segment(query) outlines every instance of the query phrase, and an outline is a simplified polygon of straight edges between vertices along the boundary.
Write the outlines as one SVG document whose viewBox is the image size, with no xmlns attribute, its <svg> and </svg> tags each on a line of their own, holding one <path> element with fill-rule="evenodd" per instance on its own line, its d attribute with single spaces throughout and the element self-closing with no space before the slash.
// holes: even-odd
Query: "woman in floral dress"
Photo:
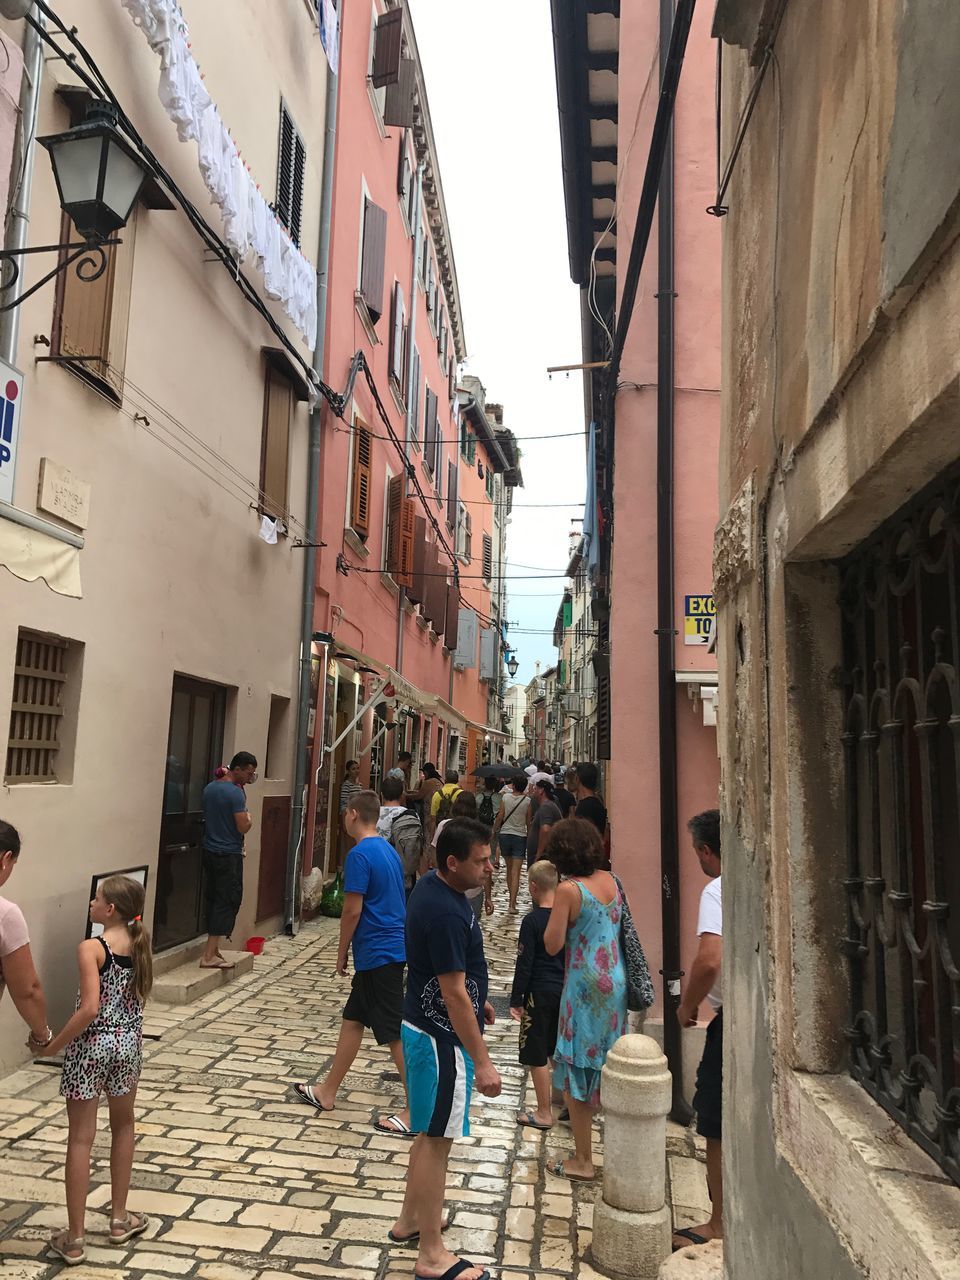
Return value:
<svg viewBox="0 0 960 1280">
<path fill-rule="evenodd" d="M 545 950 L 555 955 L 565 946 L 565 974 L 554 1063 L 554 1084 L 564 1092 L 575 1142 L 575 1156 L 557 1163 L 551 1171 L 575 1181 L 591 1181 L 595 1176 L 592 1155 L 592 1117 L 600 1102 L 600 1074 L 610 1048 L 628 1030 L 626 973 L 620 942 L 622 900 L 618 884 L 610 873 L 600 869 L 605 859 L 602 841 L 596 826 L 584 819 L 570 818 L 554 825 L 544 852 L 562 877 L 544 936 Z"/>
</svg>

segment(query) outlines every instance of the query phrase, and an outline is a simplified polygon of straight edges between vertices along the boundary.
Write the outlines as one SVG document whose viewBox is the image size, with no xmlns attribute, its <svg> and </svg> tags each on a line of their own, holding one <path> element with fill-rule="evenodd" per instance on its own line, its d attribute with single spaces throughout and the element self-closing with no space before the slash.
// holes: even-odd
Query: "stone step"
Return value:
<svg viewBox="0 0 960 1280">
<path fill-rule="evenodd" d="M 250 952 L 224 952 L 226 959 L 236 962 L 233 969 L 201 968 L 196 961 L 176 967 L 156 977 L 150 997 L 160 1003 L 175 1005 L 188 1005 L 219 987 L 252 970 L 254 965 L 254 957 Z"/>
</svg>

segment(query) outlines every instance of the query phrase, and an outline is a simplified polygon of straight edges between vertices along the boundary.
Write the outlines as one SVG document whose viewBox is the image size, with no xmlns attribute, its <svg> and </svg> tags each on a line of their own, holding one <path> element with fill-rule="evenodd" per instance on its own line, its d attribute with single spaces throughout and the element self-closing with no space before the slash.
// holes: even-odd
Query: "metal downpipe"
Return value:
<svg viewBox="0 0 960 1280">
<path fill-rule="evenodd" d="M 297 883 L 302 862 L 302 843 L 306 833 L 305 808 L 310 763 L 307 757 L 307 736 L 312 686 L 312 645 L 317 561 L 322 413 L 323 399 L 312 407 L 309 417 L 306 517 L 301 613 L 300 662 L 297 716 L 294 753 L 294 783 L 287 857 L 285 896 L 285 930 L 294 934 L 298 929 Z M 313 359 L 313 370 L 323 380 L 335 163 L 338 98 L 338 76 L 328 67 L 326 91 L 325 142 L 322 176 L 320 225 L 317 259 L 317 336 Z M 323 734 L 323 718 L 318 718 L 314 732 Z M 321 691 L 326 689 L 325 662 L 320 683 Z"/>
</svg>

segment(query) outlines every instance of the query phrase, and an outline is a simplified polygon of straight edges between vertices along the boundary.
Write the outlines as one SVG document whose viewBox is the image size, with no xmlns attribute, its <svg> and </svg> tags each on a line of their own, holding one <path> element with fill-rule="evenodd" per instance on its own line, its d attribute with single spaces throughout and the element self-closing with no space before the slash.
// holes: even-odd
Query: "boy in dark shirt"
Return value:
<svg viewBox="0 0 960 1280">
<path fill-rule="evenodd" d="M 523 1112 L 518 1117 L 518 1124 L 544 1130 L 552 1127 L 551 1081 L 548 1063 L 555 1049 L 564 972 L 563 952 L 551 957 L 544 947 L 544 934 L 550 915 L 558 882 L 558 874 L 552 862 L 541 860 L 534 863 L 529 870 L 529 889 L 534 905 L 521 922 L 516 966 L 510 1001 L 512 1018 L 520 1023 L 519 1062 L 530 1067 L 538 1105 L 534 1112 Z"/>
</svg>

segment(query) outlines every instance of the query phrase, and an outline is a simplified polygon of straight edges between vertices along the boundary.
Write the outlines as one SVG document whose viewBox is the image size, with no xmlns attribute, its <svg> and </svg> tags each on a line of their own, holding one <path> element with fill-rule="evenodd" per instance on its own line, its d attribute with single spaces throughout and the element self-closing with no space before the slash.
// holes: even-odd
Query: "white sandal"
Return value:
<svg viewBox="0 0 960 1280">
<path fill-rule="evenodd" d="M 84 1236 L 71 1241 L 69 1237 L 69 1229 L 62 1229 L 54 1234 L 48 1242 L 47 1246 L 50 1251 L 58 1255 L 67 1266 L 79 1265 L 86 1260 Z M 79 1248 L 79 1253 L 74 1255 L 67 1251 Z"/>
<path fill-rule="evenodd" d="M 112 1245 L 121 1245 L 146 1231 L 150 1224 L 150 1218 L 143 1214 L 128 1212 L 123 1219 L 111 1219 L 110 1225 L 109 1240 Z M 116 1227 L 124 1228 L 123 1234 L 114 1236 L 113 1232 Z"/>
</svg>

